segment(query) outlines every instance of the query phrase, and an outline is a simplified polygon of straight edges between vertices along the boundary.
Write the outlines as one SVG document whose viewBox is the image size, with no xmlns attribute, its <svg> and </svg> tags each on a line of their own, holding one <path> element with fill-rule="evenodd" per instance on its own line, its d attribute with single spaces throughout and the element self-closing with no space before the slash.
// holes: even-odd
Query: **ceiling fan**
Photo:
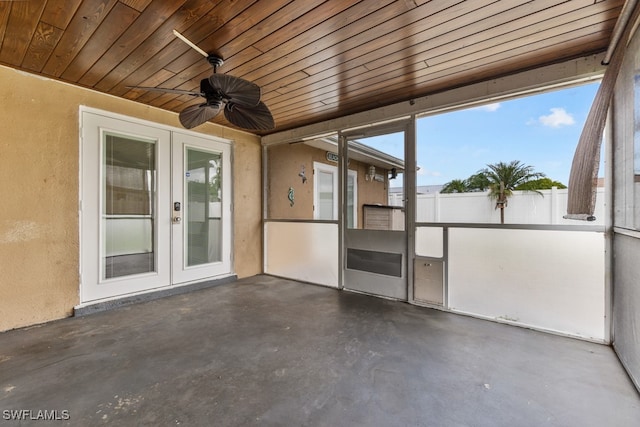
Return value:
<svg viewBox="0 0 640 427">
<path fill-rule="evenodd" d="M 129 88 L 138 89 L 198 97 L 203 97 L 206 102 L 189 106 L 180 112 L 179 119 L 182 125 L 189 130 L 215 117 L 222 109 L 227 120 L 234 125 L 247 130 L 272 130 L 275 126 L 274 120 L 269 109 L 261 100 L 261 88 L 254 83 L 241 78 L 223 74 L 217 74 L 217 68 L 223 64 L 223 59 L 216 55 L 207 53 L 174 29 L 174 34 L 191 47 L 204 56 L 214 69 L 214 73 L 210 77 L 200 80 L 200 91 L 190 91 L 177 89 L 137 86 L 129 86 Z"/>
</svg>

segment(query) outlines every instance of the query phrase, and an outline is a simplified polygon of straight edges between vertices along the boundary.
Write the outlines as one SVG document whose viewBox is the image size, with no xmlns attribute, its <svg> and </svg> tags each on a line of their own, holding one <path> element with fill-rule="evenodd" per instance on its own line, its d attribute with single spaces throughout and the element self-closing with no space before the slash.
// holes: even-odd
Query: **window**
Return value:
<svg viewBox="0 0 640 427">
<path fill-rule="evenodd" d="M 315 192 L 316 196 L 314 199 L 315 212 L 314 219 L 329 220 L 336 220 L 338 217 L 338 208 L 337 197 L 336 185 L 337 177 L 335 172 L 323 170 L 321 168 L 317 168 L 316 179 L 316 188 Z"/>
<path fill-rule="evenodd" d="M 323 220 L 337 220 L 339 208 L 338 197 L 338 167 L 318 162 L 314 162 L 314 219 Z M 357 226 L 357 212 L 355 208 L 357 199 L 357 172 L 353 170 L 349 170 L 347 184 L 347 228 L 353 228 Z"/>
<path fill-rule="evenodd" d="M 154 249 L 154 234 L 156 187 L 156 168 L 155 141 L 151 140 L 137 139 L 105 131 L 103 143 L 102 168 L 102 229 L 104 234 L 103 245 L 103 279 L 156 271 Z"/>
</svg>

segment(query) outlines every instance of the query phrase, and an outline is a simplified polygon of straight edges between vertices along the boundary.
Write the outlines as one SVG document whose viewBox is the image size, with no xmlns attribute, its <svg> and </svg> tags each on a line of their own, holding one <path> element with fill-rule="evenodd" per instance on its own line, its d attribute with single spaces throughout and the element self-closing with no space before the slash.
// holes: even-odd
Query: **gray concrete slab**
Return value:
<svg viewBox="0 0 640 427">
<path fill-rule="evenodd" d="M 640 398 L 609 347 L 391 301 L 263 276 L 229 284 L 39 326 L 0 334 L 0 422 L 9 425 L 45 425 L 37 421 L 21 422 L 7 419 L 19 415 L 35 418 L 53 414 L 61 419 L 52 425 L 199 425 L 414 426 L 638 426 L 640 422 Z"/>
</svg>

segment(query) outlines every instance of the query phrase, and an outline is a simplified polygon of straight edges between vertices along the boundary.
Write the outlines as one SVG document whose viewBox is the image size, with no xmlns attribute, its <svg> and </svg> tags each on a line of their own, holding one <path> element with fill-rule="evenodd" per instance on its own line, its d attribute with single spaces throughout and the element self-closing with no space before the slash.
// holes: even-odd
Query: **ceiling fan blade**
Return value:
<svg viewBox="0 0 640 427">
<path fill-rule="evenodd" d="M 220 90 L 232 103 L 246 107 L 254 107 L 259 104 L 261 97 L 261 90 L 259 86 L 252 82 L 236 77 L 224 74 L 214 74 L 209 77 L 209 82 L 213 88 Z"/>
<path fill-rule="evenodd" d="M 192 42 L 176 30 L 174 28 L 173 33 L 173 34 L 179 38 L 184 42 L 195 50 L 206 58 L 207 57 L 209 56 L 205 51 L 200 48 L 194 43 Z"/>
<path fill-rule="evenodd" d="M 177 94 L 182 95 L 197 96 L 201 96 L 203 95 L 199 92 L 190 91 L 177 89 L 161 88 L 155 87 L 133 86 L 127 86 L 127 88 L 132 89 L 140 89 L 159 92 Z"/>
<path fill-rule="evenodd" d="M 236 104 L 230 103 L 227 104 L 224 110 L 224 114 L 229 122 L 241 128 L 251 130 L 270 130 L 275 127 L 275 123 L 271 113 L 268 108 L 263 102 L 259 102 L 257 106 L 253 107 L 247 107 Z"/>
<path fill-rule="evenodd" d="M 179 115 L 179 119 L 184 128 L 190 129 L 200 125 L 216 116 L 220 110 L 220 104 L 216 105 L 198 104 L 200 105 L 192 105 L 185 108 Z"/>
</svg>

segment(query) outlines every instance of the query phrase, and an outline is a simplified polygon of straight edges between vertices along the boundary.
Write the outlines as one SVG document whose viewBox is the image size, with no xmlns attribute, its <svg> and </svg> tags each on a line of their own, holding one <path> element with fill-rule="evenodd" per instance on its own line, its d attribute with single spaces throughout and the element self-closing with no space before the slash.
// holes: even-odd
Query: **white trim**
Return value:
<svg viewBox="0 0 640 427">
<path fill-rule="evenodd" d="M 79 105 L 80 118 L 83 112 L 92 113 L 92 114 L 123 121 L 147 126 L 170 131 L 202 138 L 207 138 L 222 143 L 233 144 L 235 140 L 220 137 L 195 131 L 146 120 L 100 109 L 83 105 Z M 159 110 L 161 111 L 168 112 L 165 110 Z"/>
</svg>

